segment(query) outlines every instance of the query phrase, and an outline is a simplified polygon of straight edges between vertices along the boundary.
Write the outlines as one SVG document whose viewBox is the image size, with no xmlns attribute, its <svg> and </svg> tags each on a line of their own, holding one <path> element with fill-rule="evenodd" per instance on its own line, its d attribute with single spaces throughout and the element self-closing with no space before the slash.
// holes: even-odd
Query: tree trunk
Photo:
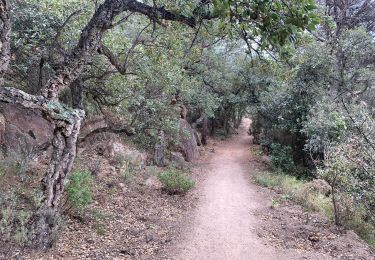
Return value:
<svg viewBox="0 0 375 260">
<path fill-rule="evenodd" d="M 163 130 L 159 130 L 158 142 L 155 146 L 154 153 L 154 162 L 157 166 L 161 166 L 161 167 L 165 166 L 165 156 L 166 146 L 165 135 Z"/>
<path fill-rule="evenodd" d="M 209 133 L 208 123 L 208 119 L 207 116 L 204 116 L 202 120 L 202 141 L 201 139 L 202 145 L 206 146 L 207 144 Z"/>
<path fill-rule="evenodd" d="M 37 211 L 33 217 L 33 221 L 30 235 L 35 246 L 42 249 L 46 249 L 51 245 L 59 223 L 55 221 L 58 216 L 65 185 L 76 155 L 76 145 L 81 125 L 85 115 L 84 110 L 72 109 L 58 103 L 48 100 L 41 96 L 34 96 L 13 88 L 6 88 L 4 87 L 0 89 L 0 101 L 9 103 L 18 104 L 24 107 L 32 109 L 38 109 L 42 111 L 44 115 L 54 126 L 54 134 L 52 142 L 53 149 L 51 161 L 42 182 L 42 189 L 44 192 L 44 198 L 41 204 L 42 205 Z"/>
<path fill-rule="evenodd" d="M 10 11 L 10 6 L 8 2 L 8 0 L 0 0 L 0 86 L 3 85 L 4 80 L 4 76 L 6 72 L 8 69 L 10 61 L 10 36 L 11 32 Z"/>
<path fill-rule="evenodd" d="M 72 122 L 68 125 L 58 126 L 58 120 L 56 126 L 52 143 L 53 147 L 53 152 L 50 164 L 46 174 L 43 179 L 42 184 L 45 196 L 43 205 L 36 213 L 37 218 L 33 225 L 31 236 L 34 236 L 34 244 L 37 248 L 46 249 L 51 246 L 54 239 L 59 228 L 59 212 L 62 198 L 64 191 L 64 187 L 76 156 L 76 145 L 82 121 L 84 117 L 84 114 L 79 114 L 72 117 Z"/>
<path fill-rule="evenodd" d="M 72 84 L 70 88 L 71 89 L 72 107 L 78 109 L 76 108 L 84 110 L 83 95 L 84 88 L 83 83 L 81 79 L 76 79 Z"/>
<path fill-rule="evenodd" d="M 54 127 L 53 146 L 53 151 L 50 165 L 42 181 L 42 187 L 44 191 L 44 200 L 32 219 L 30 235 L 36 247 L 45 249 L 51 246 L 59 226 L 59 212 L 65 185 L 76 155 L 76 146 L 81 124 L 85 116 L 84 111 L 80 109 L 82 99 L 74 97 L 76 110 L 61 104 L 58 100 L 60 93 L 78 79 L 88 61 L 97 50 L 106 30 L 110 29 L 116 16 L 125 11 L 140 13 L 155 21 L 159 19 L 172 20 L 194 27 L 196 23 L 194 18 L 169 12 L 163 7 L 156 7 L 132 0 L 106 0 L 98 8 L 89 22 L 82 31 L 78 44 L 57 68 L 55 76 L 50 79 L 42 90 L 40 96 L 28 94 L 17 89 L 12 88 L 0 87 L 0 97 L 0 101 L 21 105 L 26 108 L 41 110 L 45 118 L 51 122 Z M 0 0 L 0 86 L 3 85 L 3 77 L 8 68 L 10 60 L 10 21 L 9 16 L 10 8 L 8 0 Z"/>
</svg>

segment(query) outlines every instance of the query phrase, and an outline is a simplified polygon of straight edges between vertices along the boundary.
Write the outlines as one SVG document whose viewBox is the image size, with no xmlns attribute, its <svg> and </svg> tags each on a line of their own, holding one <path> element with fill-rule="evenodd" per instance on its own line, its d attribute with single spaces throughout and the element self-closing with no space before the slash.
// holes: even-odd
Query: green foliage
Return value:
<svg viewBox="0 0 375 260">
<path fill-rule="evenodd" d="M 293 0 L 283 1 L 264 1 L 244 0 L 240 1 L 224 0 L 214 0 L 214 14 L 232 20 L 232 25 L 235 29 L 243 31 L 245 35 L 249 35 L 249 39 L 259 38 L 260 47 L 264 49 L 273 46 L 278 47 L 295 40 L 295 36 L 302 30 L 306 29 L 313 30 L 320 21 L 314 11 L 315 9 L 315 1 L 311 0 L 291 1 Z M 222 20 L 226 23 L 226 19 Z"/>
<path fill-rule="evenodd" d="M 159 173 L 158 176 L 159 181 L 163 184 L 165 190 L 170 193 L 173 194 L 183 194 L 195 186 L 195 182 L 188 176 L 182 172 L 176 169 L 170 169 L 170 170 Z"/>
<path fill-rule="evenodd" d="M 375 194 L 374 189 L 374 142 L 375 138 L 374 123 L 374 93 L 369 86 L 375 82 L 373 76 L 374 62 L 369 62 L 368 57 L 375 57 L 375 51 L 371 33 L 362 27 L 343 30 L 324 41 L 318 42 L 314 39 L 306 37 L 302 39 L 293 55 L 289 60 L 289 67 L 277 66 L 277 70 L 264 71 L 274 83 L 266 86 L 256 92 L 257 98 L 252 110 L 254 115 L 252 134 L 257 142 L 269 147 L 271 143 L 278 141 L 293 148 L 292 155 L 301 157 L 299 161 L 309 168 L 312 174 L 324 179 L 331 185 L 333 194 L 330 198 L 333 206 L 330 214 L 334 218 L 336 223 L 353 229 L 369 241 L 373 240 Z M 280 150 L 277 157 L 271 153 L 272 161 L 279 167 L 289 165 L 287 157 Z M 283 139 L 278 135 L 281 131 L 275 133 L 274 129 L 282 129 Z M 325 30 L 335 30 L 335 26 L 328 26 Z M 296 137 L 287 139 L 288 135 Z"/>
<path fill-rule="evenodd" d="M 277 173 L 263 172 L 257 172 L 253 174 L 254 181 L 262 186 L 268 187 L 278 191 L 282 194 L 280 199 L 285 199 L 290 200 L 303 206 L 306 210 L 314 212 L 320 212 L 330 219 L 334 218 L 333 217 L 333 209 L 331 199 L 323 194 L 319 193 L 314 190 L 306 188 L 310 183 L 300 180 L 295 177 L 284 174 Z M 275 202 L 271 203 L 275 205 Z"/>
<path fill-rule="evenodd" d="M 273 143 L 271 146 L 271 162 L 274 168 L 280 170 L 285 173 L 292 174 L 294 174 L 296 170 L 296 167 L 293 159 L 291 147 L 287 146 L 281 146 L 283 145 L 277 143 Z"/>
<path fill-rule="evenodd" d="M 69 182 L 66 188 L 67 196 L 68 194 L 68 202 L 71 207 L 75 209 L 82 210 L 92 202 L 92 191 L 93 177 L 89 171 L 77 171 L 72 173 L 69 177 Z"/>
<path fill-rule="evenodd" d="M 89 117 L 104 113 L 114 115 L 116 126 L 126 124 L 135 133 L 131 141 L 152 152 L 161 130 L 165 133 L 167 150 L 176 150 L 179 144 L 179 107 L 183 105 L 188 108 L 188 120 L 198 125 L 198 118 L 209 118 L 212 131 L 226 136 L 239 125 L 243 116 L 251 112 L 254 141 L 264 146 L 264 151 L 271 150 L 271 160 L 274 168 L 285 173 L 302 175 L 295 165 L 304 166 L 328 181 L 335 191 L 334 205 L 343 205 L 342 198 L 348 199 L 361 214 L 359 218 L 349 214 L 355 223 L 374 223 L 375 188 L 374 115 L 375 99 L 374 84 L 375 52 L 372 8 L 367 7 L 356 13 L 350 12 L 354 2 L 336 9 L 346 15 L 330 15 L 315 6 L 321 2 L 310 0 L 282 0 L 268 1 L 242 0 L 186 1 L 159 0 L 142 2 L 162 7 L 174 13 L 196 18 L 199 23 L 194 30 L 178 23 L 164 21 L 156 22 L 143 15 L 120 14 L 112 24 L 119 23 L 105 33 L 102 42 L 126 70 L 118 70 L 112 60 L 99 51 L 85 58 L 89 61 L 79 78 L 84 85 L 85 109 Z M 5 85 L 21 88 L 31 93 L 39 93 L 40 87 L 55 75 L 57 67 L 66 65 L 67 58 L 91 16 L 102 1 L 59 0 L 28 0 L 24 1 L 12 1 L 12 59 L 10 73 L 5 78 Z M 70 176 L 67 192 L 69 205 L 81 210 L 92 201 L 92 176 L 87 172 L 75 172 Z M 287 195 L 301 201 L 304 195 L 309 205 L 321 203 L 319 196 L 304 192 L 297 178 L 280 175 L 258 179 L 266 186 L 277 186 L 280 182 Z M 0 177 L 14 174 L 22 179 L 27 176 L 26 172 L 30 156 L 23 157 L 16 153 L 4 158 L 0 156 Z M 160 180 L 171 193 L 183 193 L 195 185 L 188 176 L 175 170 L 169 170 L 158 175 Z M 4 232 L 17 233 L 17 239 L 23 241 L 25 232 L 22 227 L 27 214 L 13 214 L 13 208 L 4 207 L 2 221 L 20 224 L 18 228 L 4 224 Z M 117 158 L 116 164 L 122 171 L 124 179 L 129 183 L 133 177 L 133 165 L 122 158 Z M 68 105 L 72 103 L 71 94 L 68 90 L 61 99 Z M 337 206 L 334 213 L 339 217 L 346 214 Z M 61 119 L 65 120 L 72 111 L 64 107 L 65 114 Z M 320 25 L 314 33 L 305 33 L 313 30 L 320 21 Z M 35 201 L 40 203 L 40 197 L 36 196 Z"/>
<path fill-rule="evenodd" d="M 8 239 L 21 245 L 27 245 L 28 241 L 30 243 L 28 235 L 32 231 L 29 222 L 32 216 L 34 211 L 38 205 L 34 202 L 35 203 L 26 203 L 22 197 L 18 193 L 15 189 L 13 190 L 9 190 L 0 194 L 0 235 Z"/>
<path fill-rule="evenodd" d="M 29 166 L 30 158 L 27 154 L 27 153 L 23 151 L 22 151 L 13 150 L 9 151 L 7 156 L 5 156 L 0 152 L 0 176 L 6 174 L 11 175 L 15 175 L 23 179 L 24 179 Z"/>
<path fill-rule="evenodd" d="M 307 141 L 305 147 L 310 153 L 314 154 L 323 153 L 326 149 L 328 144 L 339 142 L 344 137 L 349 125 L 348 118 L 347 119 L 342 111 L 338 107 L 329 100 L 325 99 L 318 102 L 310 111 L 310 115 L 308 116 L 303 128 L 302 131 L 307 137 Z"/>
<path fill-rule="evenodd" d="M 349 196 L 351 200 L 356 203 L 352 206 L 359 208 L 365 212 L 364 217 L 369 222 L 375 225 L 375 210 L 374 206 L 375 200 L 375 184 L 374 180 L 375 166 L 374 162 L 372 158 L 373 154 L 373 150 L 366 148 L 366 141 L 355 139 L 351 139 L 342 144 L 336 145 L 328 149 L 325 155 L 324 166 L 319 169 L 319 173 L 332 187 L 336 193 L 336 197 L 333 203 L 340 204 L 340 197 L 343 194 L 347 194 L 345 197 Z M 341 223 L 343 213 L 340 208 L 337 208 L 336 214 L 337 222 Z"/>
<path fill-rule="evenodd" d="M 94 222 L 94 224 L 95 232 L 99 235 L 104 235 L 106 230 L 105 222 L 106 218 L 106 216 L 104 213 L 97 209 L 92 209 L 91 214 L 93 218 Z"/>
</svg>

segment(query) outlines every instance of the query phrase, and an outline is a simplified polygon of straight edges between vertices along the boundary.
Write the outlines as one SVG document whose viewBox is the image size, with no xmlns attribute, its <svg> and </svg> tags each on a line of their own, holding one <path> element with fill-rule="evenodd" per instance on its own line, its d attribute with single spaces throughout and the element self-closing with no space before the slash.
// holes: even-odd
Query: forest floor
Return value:
<svg viewBox="0 0 375 260">
<path fill-rule="evenodd" d="M 226 259 L 231 260 L 250 259 L 374 259 L 374 252 L 352 232 L 341 232 L 325 218 L 317 214 L 307 213 L 300 207 L 286 202 L 273 208 L 272 201 L 278 195 L 272 190 L 255 185 L 251 173 L 268 168 L 266 158 L 254 154 L 251 138 L 247 133 L 251 121 L 246 119 L 241 126 L 238 134 L 226 140 L 211 140 L 202 157 L 192 168 L 193 177 L 197 180 L 197 186 L 185 196 L 176 195 L 172 196 L 164 192 L 155 177 L 155 169 L 151 168 L 129 181 L 116 171 L 112 170 L 109 162 L 94 154 L 88 154 L 87 163 L 100 162 L 101 168 L 95 179 L 94 203 L 81 215 L 71 214 L 66 221 L 66 227 L 54 247 L 45 253 L 26 251 L 12 248 L 8 245 L 0 242 L 0 259 L 148 259 L 215 260 Z"/>
</svg>

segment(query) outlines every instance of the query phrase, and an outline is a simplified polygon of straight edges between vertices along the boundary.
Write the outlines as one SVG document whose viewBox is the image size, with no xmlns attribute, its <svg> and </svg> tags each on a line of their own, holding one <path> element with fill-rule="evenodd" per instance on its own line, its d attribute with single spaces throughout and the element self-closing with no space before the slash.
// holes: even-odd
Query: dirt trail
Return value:
<svg viewBox="0 0 375 260">
<path fill-rule="evenodd" d="M 288 250 L 280 249 L 267 245 L 257 234 L 256 228 L 260 226 L 260 218 L 254 213 L 269 206 L 270 202 L 260 190 L 248 180 L 252 170 L 249 164 L 249 156 L 250 138 L 247 133 L 250 123 L 250 119 L 245 119 L 241 125 L 239 133 L 228 142 L 224 142 L 215 146 L 215 152 L 209 161 L 206 179 L 200 185 L 200 199 L 192 220 L 184 229 L 182 238 L 176 247 L 173 259 L 212 259 L 216 260 L 223 259 L 233 260 L 244 259 L 331 259 L 325 255 L 302 252 L 292 249 Z"/>
</svg>

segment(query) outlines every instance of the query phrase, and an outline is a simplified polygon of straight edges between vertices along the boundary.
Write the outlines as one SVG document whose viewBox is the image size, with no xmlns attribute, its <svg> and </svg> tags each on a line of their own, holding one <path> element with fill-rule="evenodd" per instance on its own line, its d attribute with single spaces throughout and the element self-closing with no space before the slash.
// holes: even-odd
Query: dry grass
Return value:
<svg viewBox="0 0 375 260">
<path fill-rule="evenodd" d="M 333 222 L 334 214 L 331 195 L 320 192 L 311 188 L 311 182 L 307 182 L 302 180 L 298 180 L 296 177 L 284 174 L 273 172 L 255 172 L 253 176 L 256 183 L 262 186 L 271 188 L 281 194 L 280 198 L 294 202 L 304 207 L 307 211 L 314 212 L 319 212 Z M 360 209 L 354 209 L 354 205 L 352 205 L 351 215 L 346 217 L 344 225 L 345 227 L 354 231 L 371 246 L 375 249 L 375 227 L 364 220 L 363 215 Z M 274 207 L 279 202 L 273 200 L 272 206 Z"/>
</svg>

